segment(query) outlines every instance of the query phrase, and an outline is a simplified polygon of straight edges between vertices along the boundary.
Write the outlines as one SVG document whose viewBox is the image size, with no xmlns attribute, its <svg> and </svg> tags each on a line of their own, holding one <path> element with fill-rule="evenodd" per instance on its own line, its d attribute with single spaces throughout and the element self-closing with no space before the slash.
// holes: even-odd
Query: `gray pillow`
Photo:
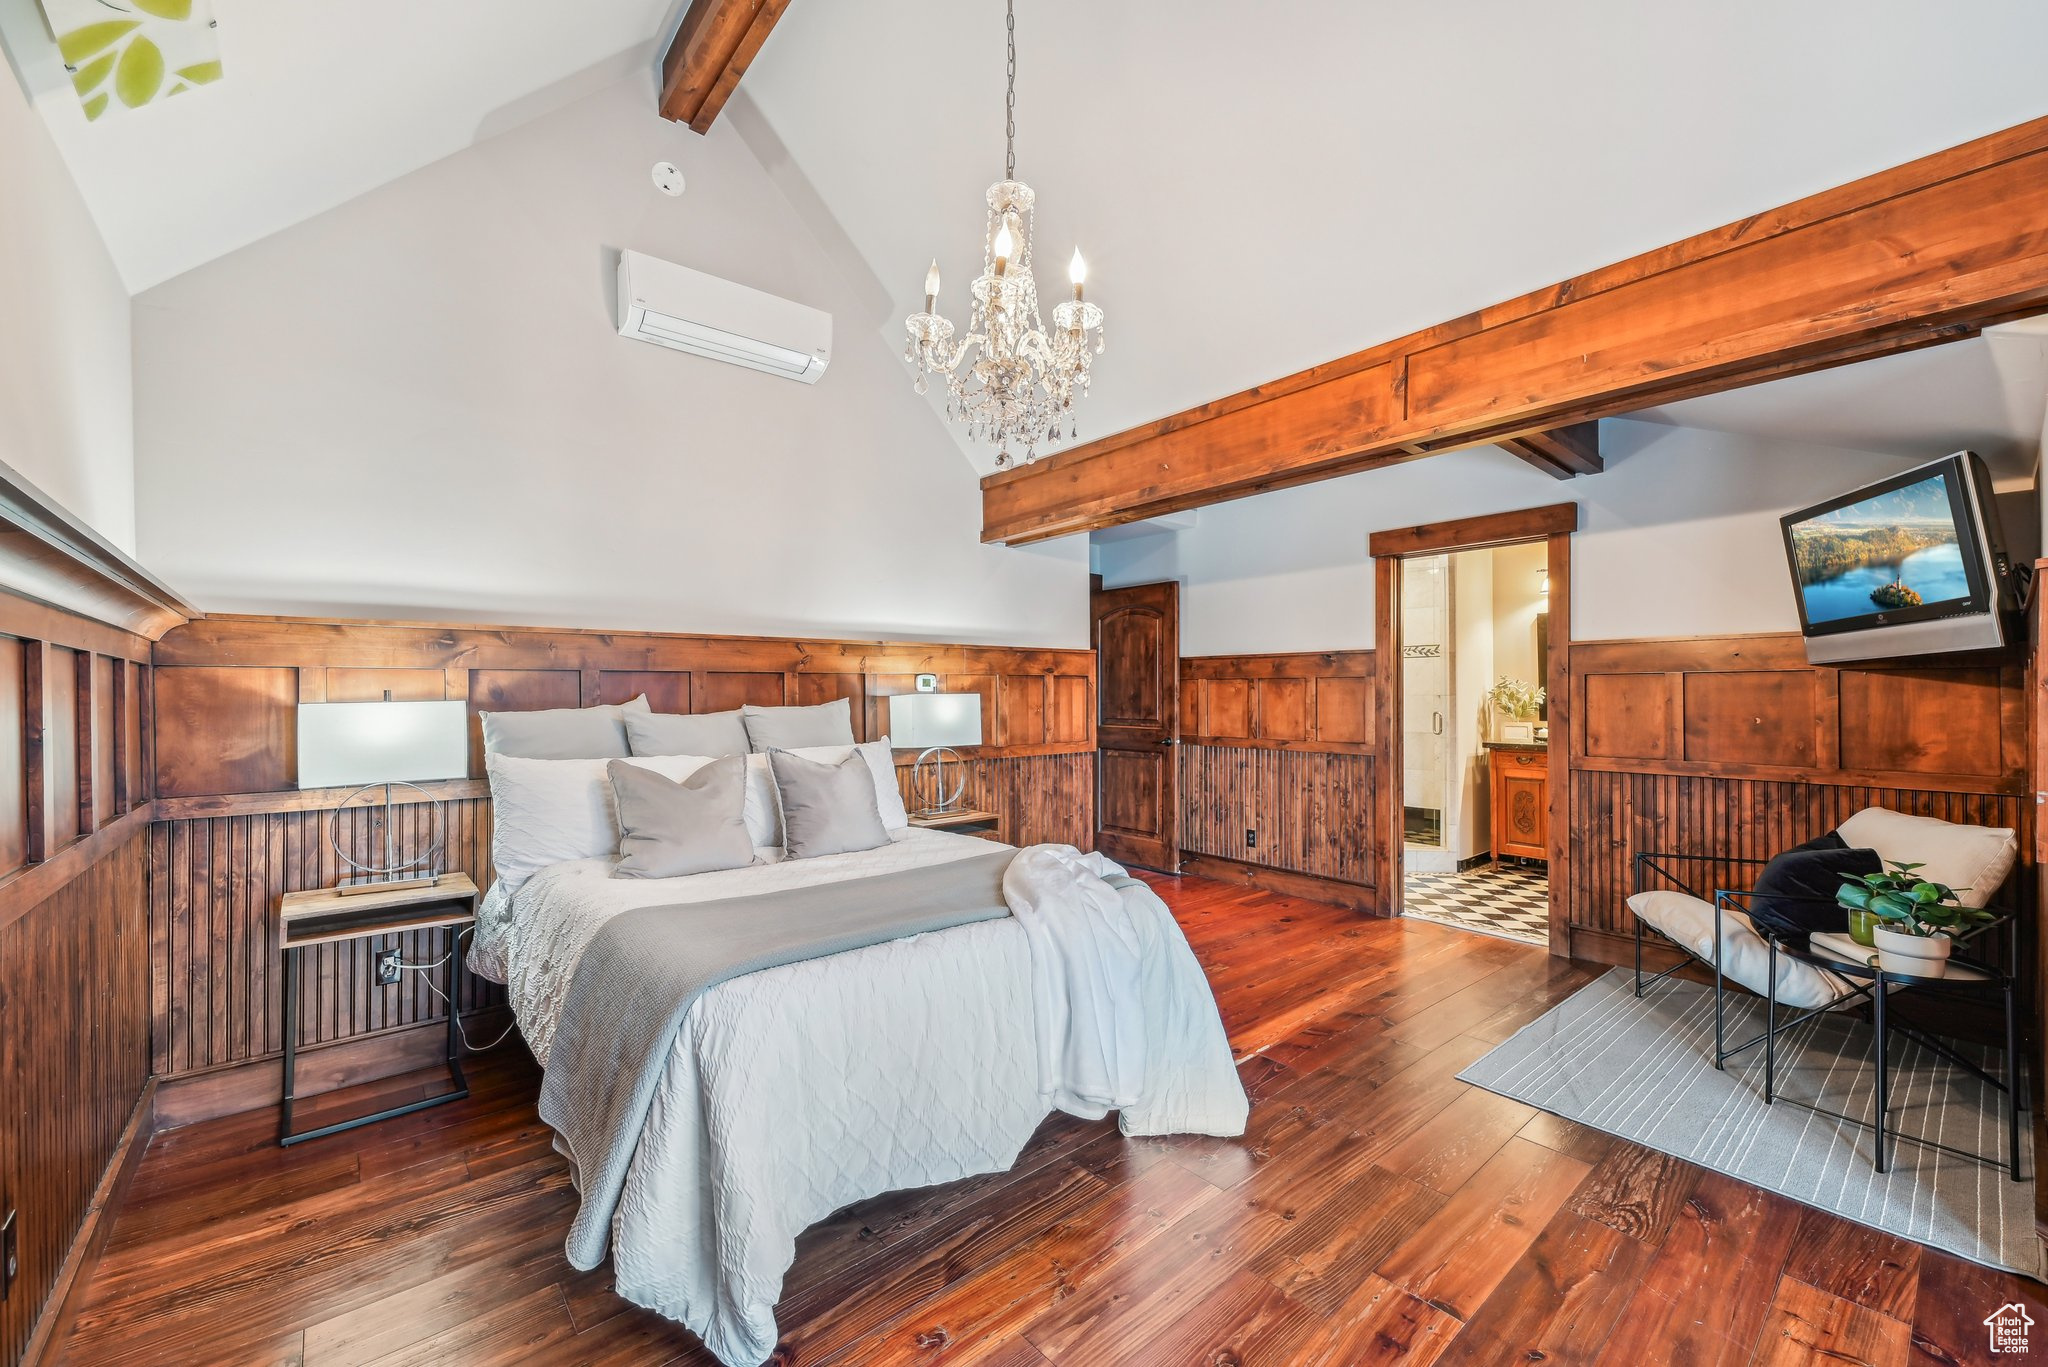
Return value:
<svg viewBox="0 0 2048 1367">
<path fill-rule="evenodd" d="M 629 713 L 645 713 L 649 708 L 644 694 L 624 704 L 583 708 L 479 713 L 486 753 L 533 759 L 619 759 L 630 755 L 624 716 Z"/>
<path fill-rule="evenodd" d="M 754 753 L 832 745 L 856 745 L 851 722 L 850 699 L 841 698 L 813 706 L 761 707 L 748 704 L 741 709 L 749 744 Z"/>
<path fill-rule="evenodd" d="M 632 756 L 692 755 L 716 757 L 749 754 L 748 736 L 739 708 L 724 712 L 685 715 L 680 714 L 636 713 L 626 715 L 625 724 Z"/>
<path fill-rule="evenodd" d="M 789 858 L 798 859 L 864 850 L 889 845 L 890 838 L 880 816 L 873 770 L 857 748 L 837 763 L 815 761 L 778 750 L 768 754 L 784 825 L 784 847 Z"/>
<path fill-rule="evenodd" d="M 640 766 L 614 760 L 606 768 L 617 803 L 621 833 L 620 859 L 611 876 L 626 878 L 662 878 L 683 876 L 750 865 L 756 856 L 744 819 L 746 763 L 744 756 L 715 760 L 678 781 Z"/>
</svg>

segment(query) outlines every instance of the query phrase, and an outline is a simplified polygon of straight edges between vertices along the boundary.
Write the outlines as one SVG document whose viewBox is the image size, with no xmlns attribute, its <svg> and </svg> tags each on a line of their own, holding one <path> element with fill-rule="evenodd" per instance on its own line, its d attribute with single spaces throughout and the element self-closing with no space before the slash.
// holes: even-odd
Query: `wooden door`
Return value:
<svg viewBox="0 0 2048 1367">
<path fill-rule="evenodd" d="M 1097 849 L 1117 862 L 1174 873 L 1180 861 L 1177 841 L 1179 709 L 1178 584 L 1170 582 L 1107 590 L 1097 586 L 1093 595 L 1093 639 L 1098 665 Z"/>
</svg>

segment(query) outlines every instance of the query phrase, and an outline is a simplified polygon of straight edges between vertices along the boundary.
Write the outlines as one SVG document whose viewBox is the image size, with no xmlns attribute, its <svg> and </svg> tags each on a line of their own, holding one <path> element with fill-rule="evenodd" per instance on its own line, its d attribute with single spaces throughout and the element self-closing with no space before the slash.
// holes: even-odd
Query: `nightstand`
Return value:
<svg viewBox="0 0 2048 1367">
<path fill-rule="evenodd" d="M 999 841 L 999 815 L 989 811 L 963 809 L 934 814 L 911 813 L 908 820 L 912 827 L 949 830 L 955 833 Z"/>
<path fill-rule="evenodd" d="M 446 1060 L 453 1090 L 370 1114 L 295 1133 L 292 1127 L 295 1098 L 299 995 L 304 951 L 315 946 L 393 935 L 409 931 L 444 928 L 457 932 L 474 924 L 479 892 L 466 873 L 442 874 L 432 886 L 344 893 L 331 888 L 287 893 L 280 899 L 281 945 L 285 956 L 283 1077 L 279 1143 L 288 1146 L 414 1112 L 468 1096 L 468 1087 L 461 1067 L 458 1007 L 463 970 L 459 947 L 452 943 L 448 959 L 448 1032 Z"/>
</svg>

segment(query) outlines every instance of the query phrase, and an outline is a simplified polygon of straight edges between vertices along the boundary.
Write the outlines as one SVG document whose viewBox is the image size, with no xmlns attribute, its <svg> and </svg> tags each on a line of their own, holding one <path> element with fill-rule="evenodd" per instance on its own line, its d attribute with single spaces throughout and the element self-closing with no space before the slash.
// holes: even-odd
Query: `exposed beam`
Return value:
<svg viewBox="0 0 2048 1367">
<path fill-rule="evenodd" d="M 1555 478 L 1569 479 L 1579 475 L 1600 473 L 1604 468 L 1599 446 L 1598 421 L 1588 421 L 1549 431 L 1542 431 L 1499 439 L 1495 444 Z"/>
<path fill-rule="evenodd" d="M 687 124 L 698 134 L 707 132 L 786 8 L 789 0 L 693 0 L 664 59 L 660 111 L 665 118 Z"/>
<path fill-rule="evenodd" d="M 1445 451 L 1555 430 L 1657 404 L 1969 335 L 1984 326 L 2048 309 L 2048 118 L 2042 118 L 1705 233 L 1531 294 L 983 480 L 985 541 L 1023 542 L 1116 524 Z"/>
</svg>

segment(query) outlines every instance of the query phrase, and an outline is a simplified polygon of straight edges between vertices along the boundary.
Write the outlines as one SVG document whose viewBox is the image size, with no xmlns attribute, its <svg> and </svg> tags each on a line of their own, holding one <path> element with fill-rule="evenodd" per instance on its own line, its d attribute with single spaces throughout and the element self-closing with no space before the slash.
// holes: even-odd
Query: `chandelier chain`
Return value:
<svg viewBox="0 0 2048 1367">
<path fill-rule="evenodd" d="M 1016 63 L 1014 0 L 1006 0 L 1007 63 L 1006 120 L 1006 180 L 1015 181 L 1015 148 L 1016 126 L 1015 117 L 1016 95 L 1015 91 Z"/>
</svg>

